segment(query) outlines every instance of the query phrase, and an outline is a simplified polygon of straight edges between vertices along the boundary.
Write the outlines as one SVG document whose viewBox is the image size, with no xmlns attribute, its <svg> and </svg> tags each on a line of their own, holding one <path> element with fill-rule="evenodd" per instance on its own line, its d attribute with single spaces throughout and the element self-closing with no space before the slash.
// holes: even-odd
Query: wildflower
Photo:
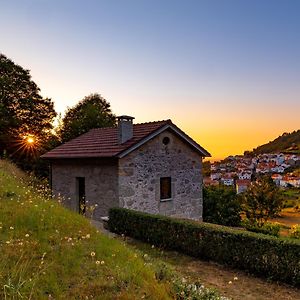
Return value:
<svg viewBox="0 0 300 300">
<path fill-rule="evenodd" d="M 95 256 L 95 252 L 91 252 L 90 256 L 91 255 L 93 258 Z"/>
<path fill-rule="evenodd" d="M 238 277 L 234 277 L 235 282 L 237 279 L 238 281 Z"/>
<path fill-rule="evenodd" d="M 15 228 L 12 226 L 10 226 L 10 229 L 13 230 Z"/>
<path fill-rule="evenodd" d="M 29 236 L 28 232 L 26 235 L 25 233 L 25 237 L 29 237 Z"/>
<path fill-rule="evenodd" d="M 232 281 L 229 281 L 228 284 L 232 284 Z"/>
<path fill-rule="evenodd" d="M 154 246 L 153 244 L 151 247 L 152 249 L 156 247 Z"/>
<path fill-rule="evenodd" d="M 102 265 L 106 264 L 105 263 L 102 259 L 101 264 Z"/>
<path fill-rule="evenodd" d="M 86 234 L 88 235 L 84 236 L 88 239 L 90 238 L 90 234 Z"/>
<path fill-rule="evenodd" d="M 96 262 L 96 265 L 99 265 L 100 263 L 100 261 L 98 259 Z"/>
</svg>

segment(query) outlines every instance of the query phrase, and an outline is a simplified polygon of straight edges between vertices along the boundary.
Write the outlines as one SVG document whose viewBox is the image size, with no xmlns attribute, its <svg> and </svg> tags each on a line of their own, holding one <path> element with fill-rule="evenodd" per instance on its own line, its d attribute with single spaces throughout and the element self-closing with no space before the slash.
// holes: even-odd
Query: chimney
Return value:
<svg viewBox="0 0 300 300">
<path fill-rule="evenodd" d="M 133 137 L 133 121 L 134 117 L 123 115 L 118 117 L 117 116 L 118 126 L 118 140 L 119 144 L 123 144 L 124 143 Z"/>
</svg>

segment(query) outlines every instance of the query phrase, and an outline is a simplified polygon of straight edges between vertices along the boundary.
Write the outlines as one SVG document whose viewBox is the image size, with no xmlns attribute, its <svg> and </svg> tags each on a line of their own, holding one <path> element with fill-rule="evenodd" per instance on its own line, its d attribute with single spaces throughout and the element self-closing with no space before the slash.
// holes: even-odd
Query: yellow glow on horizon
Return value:
<svg viewBox="0 0 300 300">
<path fill-rule="evenodd" d="M 220 160 L 230 155 L 240 155 L 244 153 L 244 151 L 250 151 L 259 146 L 265 144 L 281 135 L 285 132 L 290 132 L 294 130 L 280 130 L 272 128 L 260 128 L 260 130 L 249 129 L 245 128 L 239 131 L 234 129 L 228 130 L 224 129 L 218 131 L 211 129 L 204 132 L 199 133 L 192 129 L 188 134 L 197 142 L 208 151 L 209 151 L 212 157 L 206 159 L 213 161 Z"/>
</svg>

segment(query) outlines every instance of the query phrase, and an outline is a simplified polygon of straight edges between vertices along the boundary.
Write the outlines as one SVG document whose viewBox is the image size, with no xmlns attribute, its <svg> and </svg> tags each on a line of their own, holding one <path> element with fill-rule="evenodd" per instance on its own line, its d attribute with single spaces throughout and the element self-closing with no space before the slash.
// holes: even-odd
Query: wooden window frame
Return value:
<svg viewBox="0 0 300 300">
<path fill-rule="evenodd" d="M 161 177 L 160 180 L 160 201 L 163 201 L 172 200 L 172 182 L 171 177 Z"/>
</svg>

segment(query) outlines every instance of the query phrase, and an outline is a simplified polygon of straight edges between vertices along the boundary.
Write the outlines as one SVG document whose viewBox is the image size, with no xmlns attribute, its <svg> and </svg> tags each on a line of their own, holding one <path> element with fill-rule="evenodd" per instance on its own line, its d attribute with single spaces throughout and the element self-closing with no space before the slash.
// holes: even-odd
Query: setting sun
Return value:
<svg viewBox="0 0 300 300">
<path fill-rule="evenodd" d="M 23 136 L 23 142 L 22 140 L 23 147 L 24 147 L 28 150 L 33 150 L 37 145 L 37 141 L 35 136 L 31 134 L 28 134 Z"/>
<path fill-rule="evenodd" d="M 33 137 L 26 137 L 26 142 L 30 144 L 33 144 L 35 141 Z"/>
</svg>

